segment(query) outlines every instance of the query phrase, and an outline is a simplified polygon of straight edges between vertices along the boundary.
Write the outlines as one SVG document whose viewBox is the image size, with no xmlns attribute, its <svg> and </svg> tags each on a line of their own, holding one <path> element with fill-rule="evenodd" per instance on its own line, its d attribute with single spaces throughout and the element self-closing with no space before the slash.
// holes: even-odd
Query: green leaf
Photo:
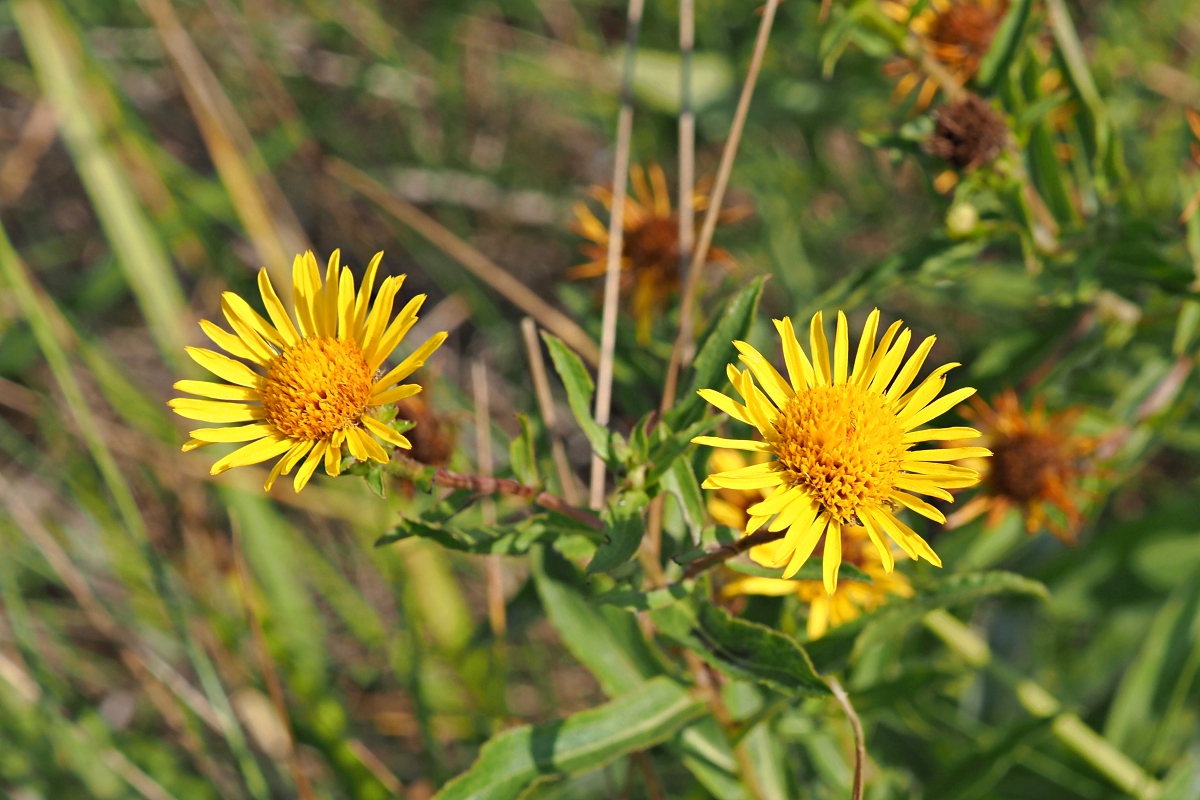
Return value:
<svg viewBox="0 0 1200 800">
<path fill-rule="evenodd" d="M 1045 600 L 1050 595 L 1043 583 L 1010 572 L 992 571 L 951 575 L 920 594 L 908 599 L 893 599 L 879 609 L 828 631 L 824 636 L 805 645 L 813 661 L 823 673 L 842 668 L 858 654 L 865 652 L 885 639 L 901 634 L 932 609 L 947 608 L 974 602 L 999 594 L 1014 594 L 1030 596 Z"/>
<path fill-rule="evenodd" d="M 826 683 L 817 673 L 805 650 L 792 638 L 767 627 L 736 618 L 710 603 L 702 601 L 694 612 L 685 604 L 677 603 L 651 612 L 652 619 L 665 635 L 697 653 L 709 663 L 732 677 L 758 682 L 778 691 L 794 695 L 828 695 L 830 691 Z"/>
<path fill-rule="evenodd" d="M 1009 8 L 994 36 L 988 51 L 980 63 L 980 67 L 975 79 L 978 86 L 985 91 L 994 87 L 1001 77 L 1007 73 L 1022 41 L 1025 24 L 1029 17 L 1033 0 L 1016 0 Z"/>
<path fill-rule="evenodd" d="M 689 596 L 690 591 L 681 584 L 675 583 L 662 588 L 646 591 L 618 590 L 599 595 L 592 598 L 592 602 L 599 604 L 606 604 L 628 609 L 641 611 L 662 608 Z"/>
<path fill-rule="evenodd" d="M 485 744 L 475 764 L 465 773 L 448 784 L 435 796 L 435 800 L 516 800 L 530 787 L 540 782 L 573 775 L 600 768 L 627 754 L 659 744 L 705 713 L 705 705 L 668 677 L 651 680 L 602 706 L 572 715 L 564 720 L 534 727 L 523 726 L 501 733 Z"/>
<path fill-rule="evenodd" d="M 607 541 L 598 548 L 594 557 L 588 566 L 588 574 L 610 571 L 624 564 L 636 554 L 644 534 L 643 510 L 649 503 L 649 496 L 640 490 L 615 493 L 604 513 L 605 526 L 604 531 Z"/>
<path fill-rule="evenodd" d="M 610 439 L 610 432 L 596 422 L 592 415 L 592 395 L 595 387 L 592 379 L 582 361 L 558 338 L 543 330 L 542 335 L 556 370 L 566 389 L 569 405 L 594 452 L 607 462 L 611 456 Z"/>
<path fill-rule="evenodd" d="M 676 460 L 659 481 L 663 490 L 673 495 L 677 500 L 685 522 L 692 536 L 693 543 L 699 540 L 704 523 L 706 510 L 704 498 L 701 489 L 691 465 L 687 459 L 680 458 Z"/>
<path fill-rule="evenodd" d="M 1185 300 L 1182 305 L 1176 327 L 1172 349 L 1173 355 L 1182 356 L 1187 352 L 1195 336 L 1197 329 L 1200 324 L 1200 303 L 1195 300 Z"/>
<path fill-rule="evenodd" d="M 637 658 L 626 649 L 598 610 L 581 593 L 577 585 L 582 579 L 575 567 L 549 548 L 537 548 L 531 554 L 531 565 L 537 591 L 547 616 L 568 651 L 595 676 L 605 694 L 615 697 L 641 685 L 647 677 L 639 667 Z"/>
<path fill-rule="evenodd" d="M 692 445 L 692 439 L 708 433 L 716 427 L 723 418 L 719 415 L 702 419 L 677 433 L 671 433 L 665 424 L 659 426 L 658 430 L 662 430 L 668 434 L 664 440 L 650 451 L 649 460 L 652 466 L 647 472 L 645 482 L 647 486 L 653 486 L 677 461 Z"/>
<path fill-rule="evenodd" d="M 517 414 L 522 432 L 510 442 L 510 466 L 516 479 L 526 485 L 535 486 L 540 483 L 538 472 L 535 446 L 536 438 L 529 418 L 524 414 Z"/>
<path fill-rule="evenodd" d="M 729 301 L 722 313 L 716 316 L 701 339 L 701 344 L 692 363 L 692 377 L 687 390 L 663 420 L 671 430 L 680 430 L 694 424 L 703 416 L 707 403 L 696 394 L 701 388 L 720 389 L 726 384 L 726 366 L 736 360 L 738 352 L 731 342 L 747 338 L 755 318 L 765 279 L 759 276 Z"/>
<path fill-rule="evenodd" d="M 756 577 L 763 577 L 784 580 L 783 575 L 785 568 L 772 568 L 763 566 L 747 559 L 732 559 L 726 562 L 726 566 L 735 572 Z M 810 559 L 788 580 L 801 581 L 823 581 L 823 566 L 819 560 Z M 844 580 L 857 581 L 873 585 L 872 577 L 852 564 L 843 561 L 838 572 L 839 581 Z"/>
<path fill-rule="evenodd" d="M 414 537 L 430 539 L 448 549 L 469 553 L 484 554 L 523 555 L 539 542 L 554 541 L 566 535 L 582 535 L 592 539 L 598 538 L 597 532 L 570 517 L 551 511 L 543 511 L 509 524 L 502 523 L 486 526 L 450 519 L 442 520 L 433 515 L 427 515 L 420 518 L 402 518 L 394 528 L 375 542 L 376 548 Z"/>
</svg>

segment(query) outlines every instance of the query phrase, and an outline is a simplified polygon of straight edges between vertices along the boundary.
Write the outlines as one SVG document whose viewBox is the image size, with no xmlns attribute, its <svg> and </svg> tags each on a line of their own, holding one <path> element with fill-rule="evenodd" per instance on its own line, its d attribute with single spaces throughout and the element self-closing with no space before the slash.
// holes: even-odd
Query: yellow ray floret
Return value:
<svg viewBox="0 0 1200 800">
<path fill-rule="evenodd" d="M 766 499 L 748 508 L 747 534 L 767 523 L 769 531 L 786 531 L 772 553 L 774 566 L 785 566 L 785 578 L 795 574 L 822 542 L 823 582 L 827 593 L 834 593 L 842 557 L 842 529 L 860 525 L 878 550 L 883 568 L 890 573 L 894 565 L 887 536 L 912 559 L 923 558 L 941 567 L 939 556 L 896 513 L 905 508 L 941 524 L 945 519 L 941 511 L 916 495 L 952 500 L 947 489 L 969 487 L 980 481 L 978 472 L 945 462 L 990 456 L 987 448 L 912 449 L 919 442 L 971 439 L 980 433 L 965 427 L 918 430 L 923 425 L 950 410 L 975 392 L 967 387 L 939 397 L 953 363 L 933 370 L 921 383 L 915 383 L 936 339 L 929 336 L 905 359 L 913 335 L 897 321 L 876 341 L 880 312 L 876 309 L 868 318 L 851 368 L 848 323 L 840 311 L 831 353 L 820 311 L 809 325 L 810 357 L 803 352 L 790 319 L 775 321 L 782 343 L 787 380 L 760 352 L 745 342 L 734 342 L 746 370 L 729 365 L 728 376 L 741 401 L 707 389 L 700 394 L 718 409 L 757 429 L 762 441 L 698 437 L 695 443 L 770 454 L 770 461 L 713 473 L 704 482 L 705 489 L 762 490 Z"/>
<path fill-rule="evenodd" d="M 168 405 L 185 418 L 215 423 L 252 423 L 234 427 L 194 429 L 184 451 L 215 443 L 247 443 L 213 464 L 212 474 L 277 458 L 264 487 L 268 491 L 279 476 L 298 468 L 293 487 L 299 493 L 323 461 L 328 475 L 340 474 L 344 445 L 355 459 L 388 462 L 390 447 L 411 448 L 409 440 L 375 417 L 371 410 L 419 393 L 421 385 L 400 383 L 422 366 L 447 337 L 445 332 L 432 336 L 386 375 L 380 369 L 414 324 L 425 295 L 415 296 L 392 320 L 392 308 L 405 276 L 385 278 L 371 301 L 382 252 L 371 259 L 357 293 L 352 272 L 340 264 L 340 251 L 333 251 L 322 282 L 319 266 L 311 251 L 295 258 L 293 266 L 294 322 L 279 299 L 264 268 L 257 278 L 266 318 L 230 291 L 222 296 L 222 312 L 232 332 L 206 320 L 200 323 L 207 336 L 230 356 L 202 348 L 186 349 L 197 363 L 227 383 L 186 380 L 176 382 L 175 389 L 205 399 L 175 398 Z"/>
</svg>

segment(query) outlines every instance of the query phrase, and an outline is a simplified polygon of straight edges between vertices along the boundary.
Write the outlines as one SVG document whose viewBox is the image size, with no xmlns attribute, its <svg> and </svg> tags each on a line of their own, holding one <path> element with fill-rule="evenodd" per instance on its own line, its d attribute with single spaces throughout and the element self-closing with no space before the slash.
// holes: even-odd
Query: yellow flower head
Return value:
<svg viewBox="0 0 1200 800">
<path fill-rule="evenodd" d="M 1008 0 L 931 0 L 924 9 L 913 15 L 917 0 L 883 0 L 882 9 L 889 17 L 907 26 L 929 56 L 942 64 L 960 85 L 968 82 L 976 75 L 1008 7 Z M 939 87 L 937 79 L 930 75 L 924 75 L 919 64 L 910 59 L 900 59 L 887 66 L 885 72 L 899 79 L 893 95 L 894 100 L 900 101 L 921 84 L 916 106 L 919 111 L 926 108 L 933 99 Z"/>
<path fill-rule="evenodd" d="M 728 365 L 728 376 L 743 403 L 710 389 L 699 392 L 713 406 L 757 430 L 763 441 L 697 436 L 695 443 L 770 454 L 772 461 L 710 475 L 703 486 L 710 489 L 773 490 L 766 498 L 748 508 L 747 534 L 769 524 L 768 531 L 787 531 L 774 553 L 774 566 L 786 565 L 785 578 L 796 574 L 824 537 L 823 574 L 826 592 L 833 595 L 842 558 L 842 530 L 845 525 L 863 525 L 878 552 L 886 572 L 895 566 L 885 533 L 911 558 L 923 557 L 939 567 L 942 562 L 926 542 L 894 514 L 902 506 L 938 522 L 945 522 L 943 514 L 916 494 L 953 501 L 947 489 L 971 487 L 979 481 L 979 472 L 944 462 L 991 455 L 982 447 L 912 450 L 918 442 L 977 438 L 980 432 L 970 428 L 918 429 L 975 393 L 967 387 L 938 398 L 953 363 L 939 367 L 910 391 L 937 337 L 927 337 L 902 366 L 912 333 L 897 320 L 877 343 L 878 308 L 867 319 L 852 370 L 849 365 L 849 339 L 846 316 L 839 311 L 832 361 L 820 311 L 810 324 L 811 363 L 799 345 L 790 319 L 777 320 L 789 381 L 746 342 L 734 342 L 748 370 Z"/>
<path fill-rule="evenodd" d="M 633 195 L 627 198 L 623 218 L 623 244 L 621 264 L 624 285 L 630 292 L 630 310 L 636 322 L 639 342 L 649 342 L 655 319 L 679 290 L 679 264 L 680 252 L 678 216 L 672 209 L 666 177 L 660 166 L 652 163 L 647 170 L 636 164 L 629 169 Z M 583 202 L 575 204 L 576 219 L 571 228 L 590 241 L 580 249 L 591 261 L 570 270 L 567 275 L 570 280 L 597 277 L 605 273 L 609 240 L 608 229 Z M 595 186 L 589 191 L 605 208 L 611 210 L 612 194 L 607 188 Z M 720 222 L 727 223 L 743 218 L 747 213 L 745 208 L 735 207 L 722 212 Z M 708 196 L 702 188 L 693 195 L 694 210 L 701 212 L 708 208 Z M 732 261 L 730 254 L 721 248 L 711 247 L 708 258 L 713 262 Z"/>
<path fill-rule="evenodd" d="M 376 438 L 389 445 L 409 449 L 410 441 L 370 414 L 372 410 L 420 393 L 421 385 L 400 385 L 445 341 L 446 333 L 435 334 L 392 370 L 380 376 L 381 367 L 415 323 L 425 295 L 416 296 L 391 320 L 393 304 L 405 276 L 385 278 L 372 306 L 371 296 L 382 252 L 372 258 L 357 294 L 351 270 L 340 267 L 340 252 L 335 250 L 329 260 L 323 285 L 315 256 L 310 252 L 295 258 L 293 268 L 294 324 L 275 292 L 264 268 L 257 280 L 269 323 L 242 298 L 230 291 L 222 295 L 222 310 L 232 333 L 204 319 L 200 325 L 210 339 L 234 358 L 203 348 L 188 347 L 187 352 L 198 364 L 228 383 L 180 380 L 175 389 L 206 399 L 176 398 L 168 403 L 182 417 L 208 422 L 246 424 L 233 427 L 193 429 L 185 452 L 212 443 L 249 442 L 212 465 L 212 474 L 282 456 L 270 472 L 265 489 L 301 463 L 293 484 L 298 493 L 306 484 L 323 458 L 327 474 L 340 474 L 343 444 L 360 461 L 388 462 L 389 454 Z"/>
<path fill-rule="evenodd" d="M 793 593 L 809 606 L 807 632 L 810 639 L 820 638 L 829 627 L 836 627 L 878 607 L 892 596 L 911 597 L 914 589 L 902 573 L 885 571 L 877 549 L 872 545 L 865 528 L 848 524 L 842 531 L 843 541 L 842 560 L 858 567 L 873 579 L 871 584 L 855 580 L 842 580 L 832 594 L 828 593 L 821 581 L 798 581 L 752 576 L 739 576 L 724 587 L 721 593 L 726 597 L 747 595 L 785 596 Z M 775 560 L 776 550 L 782 545 L 781 541 L 761 545 L 751 550 L 751 559 L 768 566 Z"/>
<path fill-rule="evenodd" d="M 1024 518 L 1028 534 L 1034 534 L 1043 527 L 1068 544 L 1074 544 L 1082 519 L 1078 504 L 1084 494 L 1080 481 L 1093 470 L 1088 458 L 1096 443 L 1093 438 L 1076 435 L 1071 431 L 1081 409 L 1073 408 L 1051 414 L 1046 412 L 1042 398 L 1035 399 L 1031 410 L 1024 411 L 1015 392 L 1010 389 L 995 398 L 991 407 L 978 398 L 972 398 L 971 407 L 963 410 L 964 416 L 977 421 L 983 432 L 985 442 L 994 452 L 993 458 L 977 465 L 983 474 L 983 491 L 950 518 L 948 527 L 958 527 L 988 511 L 986 527 L 995 528 L 1011 508 L 1018 508 Z"/>
</svg>

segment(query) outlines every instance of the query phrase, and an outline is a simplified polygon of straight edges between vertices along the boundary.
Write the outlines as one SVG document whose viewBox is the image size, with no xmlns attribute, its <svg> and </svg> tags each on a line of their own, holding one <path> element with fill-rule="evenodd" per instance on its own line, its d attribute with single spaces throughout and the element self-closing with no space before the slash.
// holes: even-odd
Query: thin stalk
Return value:
<svg viewBox="0 0 1200 800">
<path fill-rule="evenodd" d="M 558 431 L 558 419 L 535 321 L 530 317 L 524 317 L 521 324 L 522 333 L 528 357 L 536 397 L 542 419 L 551 443 L 552 454 L 563 497 L 571 506 L 579 505 L 578 489 L 575 476 L 569 462 L 562 437 Z"/>
<path fill-rule="evenodd" d="M 863 771 L 866 755 L 863 729 L 859 718 L 846 692 L 836 677 L 829 677 L 826 681 L 829 685 L 835 699 L 841 707 L 851 725 L 855 742 L 855 759 L 851 800 L 861 800 L 863 793 Z"/>
<path fill-rule="evenodd" d="M 564 341 L 592 366 L 599 364 L 599 349 L 585 331 L 567 315 L 556 309 L 501 267 L 415 206 L 397 197 L 365 173 L 338 158 L 327 158 L 324 166 L 330 175 L 373 202 L 390 215 L 422 236 L 479 279 Z"/>
<path fill-rule="evenodd" d="M 705 263 L 718 220 L 756 83 L 758 78 L 773 23 L 780 0 L 767 0 L 759 28 L 751 61 L 728 138 L 726 142 L 704 222 L 692 256 L 681 299 L 679 332 L 673 348 L 664 387 L 662 408 L 670 408 L 674 403 L 680 371 L 685 361 L 690 360 L 690 351 L 693 345 L 693 328 L 694 308 L 702 268 Z"/>
<path fill-rule="evenodd" d="M 618 309 L 625 209 L 633 120 L 632 83 L 644 0 L 630 0 L 627 15 L 626 47 L 614 163 L 602 319 L 602 327 L 594 420 L 602 427 L 607 427 L 610 420 Z M 606 469 L 603 459 L 593 453 L 589 492 L 589 507 L 596 509 L 603 505 Z"/>
<path fill-rule="evenodd" d="M 695 181 L 695 122 L 692 104 L 692 65 L 694 46 L 694 0 L 680 0 L 680 59 L 681 63 L 680 110 L 678 125 L 679 172 L 678 195 L 679 210 L 678 231 L 679 253 L 678 273 L 682 277 L 687 273 L 694 247 L 695 219 L 694 185 Z M 645 544 L 648 559 L 660 564 L 661 542 L 665 496 L 660 494 L 654 498 L 649 509 Z M 659 412 L 665 414 L 674 400 L 672 390 L 672 397 L 663 396 Z"/>
<path fill-rule="evenodd" d="M 494 466 L 491 444 L 490 409 L 486 363 L 481 358 L 472 362 L 471 369 L 475 411 L 475 426 L 477 465 L 480 475 L 489 477 L 493 476 Z M 500 643 L 505 635 L 507 625 L 503 584 L 503 567 L 500 555 L 495 553 L 486 556 L 486 585 L 489 623 L 495 640 Z M 484 525 L 494 525 L 496 521 L 495 502 L 488 496 L 482 500 L 480 506 Z"/>
<path fill-rule="evenodd" d="M 1139 800 L 1153 800 L 1161 794 L 1162 786 L 1135 762 L 1093 730 L 1074 713 L 1063 710 L 1061 702 L 1036 682 L 1023 676 L 1014 668 L 995 658 L 983 637 L 944 610 L 930 611 L 923 619 L 924 625 L 968 665 L 976 669 L 983 669 L 1013 690 L 1019 702 L 1031 715 L 1041 718 L 1052 718 L 1051 731 L 1062 744 L 1088 763 L 1115 786 Z"/>
<path fill-rule="evenodd" d="M 469 475 L 452 472 L 443 468 L 438 469 L 433 478 L 433 482 L 446 487 L 467 489 L 483 494 L 505 493 L 527 498 L 534 503 L 543 507 L 571 517 L 596 530 L 603 530 L 603 521 L 588 511 L 572 506 L 561 499 L 537 488 L 528 486 L 511 479 Z"/>
</svg>

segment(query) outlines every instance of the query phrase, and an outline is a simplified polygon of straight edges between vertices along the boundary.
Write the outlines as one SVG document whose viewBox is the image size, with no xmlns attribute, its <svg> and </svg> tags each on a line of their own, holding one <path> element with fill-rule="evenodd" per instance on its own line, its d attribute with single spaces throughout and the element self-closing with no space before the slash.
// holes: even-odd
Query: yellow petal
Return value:
<svg viewBox="0 0 1200 800">
<path fill-rule="evenodd" d="M 979 438 L 983 435 L 976 429 L 968 427 L 951 427 L 945 428 L 925 429 L 906 433 L 902 441 L 905 445 L 928 441 L 950 441 L 975 438 Z"/>
<path fill-rule="evenodd" d="M 190 431 L 189 436 L 193 439 L 205 443 L 226 443 L 251 441 L 271 435 L 275 430 L 274 426 L 264 423 L 257 423 L 248 425 L 233 427 L 211 428 L 201 428 Z"/>
<path fill-rule="evenodd" d="M 862 383 L 865 372 L 874 352 L 875 341 L 881 311 L 877 308 L 871 312 L 865 324 L 861 335 L 852 373 L 850 377 L 850 383 L 857 384 Z"/>
<path fill-rule="evenodd" d="M 953 496 L 943 488 L 937 486 L 935 482 L 921 479 L 925 476 L 912 476 L 895 478 L 894 485 L 899 489 L 934 497 L 949 502 L 953 502 Z"/>
<path fill-rule="evenodd" d="M 186 351 L 191 358 L 208 371 L 229 382 L 246 387 L 256 387 L 260 384 L 262 377 L 244 364 L 211 350 L 193 347 L 185 347 Z"/>
<path fill-rule="evenodd" d="M 293 274 L 292 279 L 293 301 L 298 329 L 302 338 L 314 337 L 318 335 L 311 311 L 311 299 L 313 288 L 310 283 L 308 254 L 302 254 L 295 257 L 293 261 Z"/>
<path fill-rule="evenodd" d="M 291 439 L 277 433 L 246 445 L 218 460 L 210 469 L 211 475 L 218 475 L 232 468 L 256 464 L 286 452 L 294 443 Z"/>
<path fill-rule="evenodd" d="M 748 425 L 753 425 L 746 408 L 731 398 L 714 390 L 708 389 L 702 389 L 697 392 L 702 398 L 722 412 L 735 419 Z"/>
<path fill-rule="evenodd" d="M 208 320 L 201 320 L 200 325 L 205 334 L 219 347 L 235 357 L 254 360 L 255 356 L 239 337 L 226 331 Z"/>
<path fill-rule="evenodd" d="M 381 406 L 390 404 L 406 398 L 414 396 L 422 391 L 422 387 L 418 384 L 406 384 L 382 392 L 369 398 L 368 404 L 372 406 Z"/>
<path fill-rule="evenodd" d="M 248 402 L 261 400 L 259 389 L 194 380 L 181 380 L 174 383 L 174 388 L 186 393 L 217 400 L 230 400 Z"/>
<path fill-rule="evenodd" d="M 910 543 L 917 554 L 936 566 L 941 567 L 942 563 L 940 558 L 932 549 L 925 540 L 897 518 L 891 512 L 884 509 L 880 511 L 881 515 L 897 530 L 910 539 Z"/>
<path fill-rule="evenodd" d="M 859 380 L 861 384 L 869 387 L 872 383 L 880 364 L 889 351 L 891 343 L 902 326 L 902 320 L 897 320 L 888 328 L 876 346 L 870 361 Z"/>
<path fill-rule="evenodd" d="M 399 313 L 377 342 L 367 342 L 364 352 L 364 357 L 370 369 L 375 370 L 388 358 L 417 321 L 417 315 L 427 296 L 420 294 L 411 299 Z"/>
<path fill-rule="evenodd" d="M 796 582 L 764 577 L 753 576 L 735 580 L 723 588 L 721 594 L 726 597 L 741 595 L 780 596 L 786 596 L 794 593 L 796 589 Z"/>
<path fill-rule="evenodd" d="M 258 342 L 269 343 L 280 350 L 285 346 L 284 340 L 274 326 L 261 317 L 242 297 L 232 292 L 223 292 L 222 297 L 222 310 L 236 333 L 249 343 Z M 239 328 L 235 321 L 254 333 L 253 340 L 249 339 Z M 275 353 L 268 348 L 265 353 L 269 360 Z"/>
<path fill-rule="evenodd" d="M 912 543 L 905 534 L 903 528 L 899 527 L 899 521 L 877 508 L 861 509 L 858 515 L 860 519 L 868 517 L 898 545 L 908 557 L 914 560 L 918 560 L 918 554 Z"/>
<path fill-rule="evenodd" d="M 825 511 L 815 518 L 806 531 L 799 537 L 790 561 L 783 574 L 784 579 L 792 577 L 803 565 L 811 555 L 825 530 L 831 520 L 831 515 Z"/>
<path fill-rule="evenodd" d="M 194 439 L 190 439 L 182 445 L 181 450 L 186 453 L 205 446 L 211 443 Z"/>
<path fill-rule="evenodd" d="M 374 460 L 380 463 L 387 463 L 389 458 L 386 452 L 374 439 L 359 428 L 353 427 L 347 429 L 347 439 L 352 442 L 357 439 L 363 450 L 367 458 Z"/>
<path fill-rule="evenodd" d="M 367 450 L 361 439 L 355 433 L 355 428 L 344 429 L 345 441 L 352 457 L 361 462 L 364 462 L 368 460 Z"/>
<path fill-rule="evenodd" d="M 936 397 L 944 388 L 946 381 L 945 375 L 959 365 L 956 361 L 941 366 L 931 372 L 921 383 L 917 388 L 893 402 L 893 407 L 899 409 L 898 418 L 902 419 L 907 415 L 913 413 L 924 407 Z"/>
<path fill-rule="evenodd" d="M 708 489 L 721 488 L 737 489 L 741 490 L 769 488 L 778 485 L 782 481 L 782 477 L 777 473 L 767 473 L 759 475 L 752 475 L 741 477 L 725 477 L 709 476 L 701 486 Z"/>
<path fill-rule="evenodd" d="M 387 425 L 380 421 L 368 416 L 364 416 L 362 421 L 366 428 L 373 434 L 389 444 L 404 449 L 411 449 L 412 446 L 408 439 Z"/>
<path fill-rule="evenodd" d="M 919 498 L 901 491 L 889 491 L 889 498 L 900 503 L 911 510 L 940 524 L 944 524 L 947 520 L 940 510 Z"/>
<path fill-rule="evenodd" d="M 959 447 L 955 448 L 946 448 L 911 451 L 905 454 L 904 461 L 945 462 L 971 458 L 983 458 L 993 455 L 989 449 L 982 447 Z"/>
<path fill-rule="evenodd" d="M 795 390 L 807 389 L 817 384 L 812 366 L 803 352 L 796 337 L 790 317 L 785 317 L 781 320 L 775 320 L 774 323 L 781 339 L 785 362 L 791 384 Z"/>
<path fill-rule="evenodd" d="M 828 596 L 823 597 L 819 596 L 811 600 L 807 625 L 807 633 L 810 640 L 819 639 L 827 630 L 830 616 L 831 600 Z"/>
<path fill-rule="evenodd" d="M 167 403 L 177 414 L 186 418 L 207 422 L 223 423 L 232 422 L 248 422 L 262 419 L 266 416 L 262 406 L 239 403 L 185 398 L 174 398 Z"/>
<path fill-rule="evenodd" d="M 894 568 L 894 558 L 891 548 L 885 540 L 881 530 L 869 514 L 863 513 L 858 515 L 859 519 L 879 554 L 885 573 L 891 573 Z"/>
<path fill-rule="evenodd" d="M 313 447 L 314 441 L 298 441 L 278 460 L 272 469 L 264 485 L 264 491 L 269 492 L 279 476 L 288 474 L 299 460 Z"/>
<path fill-rule="evenodd" d="M 262 267 L 258 275 L 258 287 L 266 310 L 270 319 L 286 346 L 292 346 L 300 342 L 300 336 L 285 308 L 274 289 L 266 269 Z"/>
<path fill-rule="evenodd" d="M 374 256 L 369 263 L 364 275 L 355 303 L 355 323 L 354 328 L 356 341 L 361 347 L 364 343 L 362 336 L 368 312 L 376 274 L 383 255 L 382 251 Z"/>
<path fill-rule="evenodd" d="M 810 348 L 815 375 L 817 385 L 827 385 L 831 383 L 832 377 L 828 344 L 823 325 L 823 313 L 819 310 L 813 317 L 810 323 Z"/>
<path fill-rule="evenodd" d="M 849 339 L 847 318 L 844 313 L 839 309 L 837 319 L 835 333 L 833 375 L 833 383 L 838 384 L 845 384 L 847 380 Z"/>
<path fill-rule="evenodd" d="M 974 394 L 976 390 L 970 387 L 965 387 L 949 394 L 931 403 L 923 409 L 905 419 L 900 420 L 902 426 L 905 431 L 918 427 L 947 412 Z"/>
<path fill-rule="evenodd" d="M 823 581 L 826 592 L 831 595 L 836 591 L 838 575 L 842 558 L 841 523 L 836 520 L 831 520 L 826 532 L 823 560 Z"/>
<path fill-rule="evenodd" d="M 885 395 L 886 399 L 893 400 L 901 396 L 909 387 L 923 365 L 933 345 L 936 341 L 936 336 L 929 336 L 921 343 L 900 372 Z"/>
<path fill-rule="evenodd" d="M 810 498 L 805 497 L 807 504 L 801 507 L 800 512 L 792 522 L 784 539 L 780 541 L 775 551 L 773 565 L 777 567 L 782 566 L 792 558 L 798 545 L 800 545 L 803 539 L 810 531 L 821 510 L 819 505 Z"/>
<path fill-rule="evenodd" d="M 385 279 L 381 285 L 378 295 L 368 315 L 364 328 L 362 343 L 364 349 L 370 348 L 371 344 L 379 340 L 391 316 L 394 300 L 403 282 L 403 278 L 390 277 Z"/>
<path fill-rule="evenodd" d="M 697 436 L 690 441 L 694 444 L 729 449 L 756 452 L 770 452 L 770 447 L 769 443 L 749 440 L 733 439 L 708 436 Z"/>
<path fill-rule="evenodd" d="M 341 274 L 338 293 L 337 328 L 339 340 L 353 340 L 355 332 L 354 327 L 354 313 L 355 295 L 353 274 L 350 269 L 344 269 Z"/>
<path fill-rule="evenodd" d="M 316 313 L 323 313 L 325 335 L 332 338 L 336 336 L 338 325 L 338 316 L 341 284 L 340 277 L 340 249 L 335 249 L 329 256 L 324 284 L 323 303 L 321 308 L 316 309 Z"/>
<path fill-rule="evenodd" d="M 776 406 L 782 408 L 796 394 L 791 387 L 761 353 L 750 345 L 741 341 L 732 342 L 741 354 L 740 358 L 749 368 L 766 394 Z"/>
<path fill-rule="evenodd" d="M 812 500 L 804 492 L 797 492 L 790 502 L 779 511 L 778 515 L 768 528 L 771 532 L 787 529 L 806 511 L 815 505 Z"/>
<path fill-rule="evenodd" d="M 803 489 L 785 484 L 780 484 L 780 486 L 766 498 L 748 508 L 747 513 L 756 516 L 770 516 L 776 514 L 789 504 L 798 496 L 804 493 Z"/>
<path fill-rule="evenodd" d="M 439 332 L 428 339 L 398 365 L 372 386 L 372 394 L 380 393 L 389 387 L 407 378 L 426 363 L 427 359 L 442 345 L 448 336 L 448 332 Z"/>
<path fill-rule="evenodd" d="M 325 467 L 327 474 L 333 477 L 337 477 L 340 473 L 342 460 L 342 449 L 345 439 L 344 431 L 338 429 L 331 437 L 329 446 L 325 455 Z"/>
<path fill-rule="evenodd" d="M 294 480 L 294 489 L 296 493 L 300 492 L 310 480 L 317 466 L 321 461 L 328 446 L 328 440 L 318 441 L 298 471 Z"/>
<path fill-rule="evenodd" d="M 899 368 L 911 339 L 911 330 L 905 328 L 900 334 L 895 343 L 887 352 L 878 367 L 870 385 L 870 391 L 882 395 Z"/>
</svg>

